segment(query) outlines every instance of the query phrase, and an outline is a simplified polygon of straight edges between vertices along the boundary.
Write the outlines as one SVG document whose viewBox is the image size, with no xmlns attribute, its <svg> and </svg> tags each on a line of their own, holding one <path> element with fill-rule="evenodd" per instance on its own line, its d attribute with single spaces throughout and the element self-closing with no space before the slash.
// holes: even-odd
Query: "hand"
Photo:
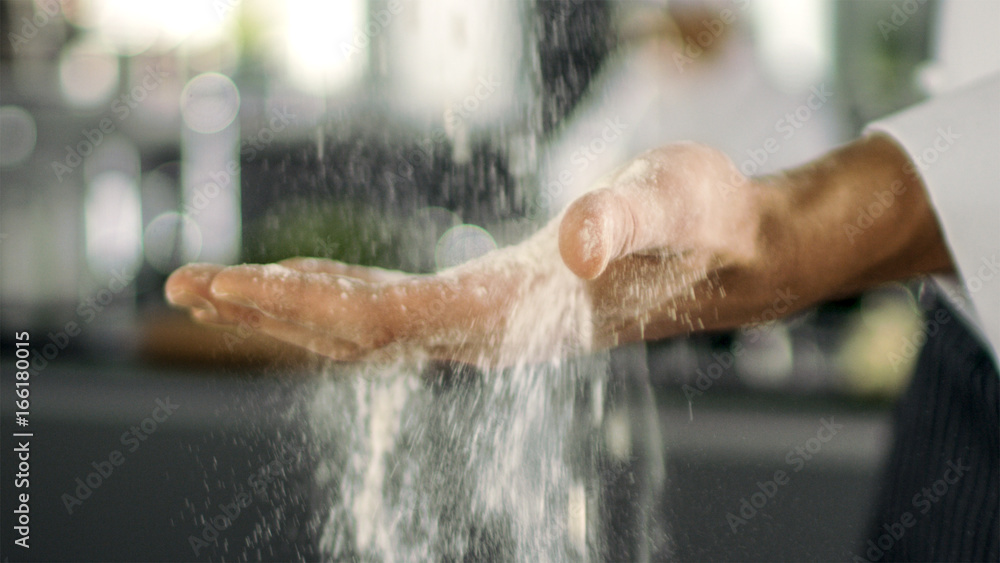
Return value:
<svg viewBox="0 0 1000 563">
<path fill-rule="evenodd" d="M 905 173 L 907 159 L 889 140 L 877 137 L 860 140 L 806 167 L 777 177 L 748 180 L 721 152 L 696 144 L 677 144 L 645 153 L 612 175 L 528 240 L 436 275 L 416 276 L 324 260 L 296 258 L 273 265 L 216 266 L 191 264 L 175 272 L 167 282 L 167 298 L 205 323 L 235 324 L 261 313 L 260 330 L 271 336 L 343 361 L 417 349 L 431 356 L 482 365 L 506 365 L 522 361 L 540 361 L 634 340 L 660 338 L 694 330 L 727 328 L 759 320 L 764 312 L 786 314 L 826 298 L 917 273 L 949 269 L 950 263 L 919 180 Z M 902 177 L 911 183 L 891 215 L 909 228 L 882 222 L 867 238 L 883 250 L 875 252 L 871 243 L 847 244 L 841 223 L 881 186 Z"/>
</svg>

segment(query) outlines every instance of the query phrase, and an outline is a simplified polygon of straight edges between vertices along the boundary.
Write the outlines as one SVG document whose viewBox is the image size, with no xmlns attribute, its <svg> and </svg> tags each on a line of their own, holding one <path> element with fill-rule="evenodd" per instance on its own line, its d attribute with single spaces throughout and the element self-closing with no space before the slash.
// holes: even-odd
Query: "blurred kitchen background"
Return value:
<svg viewBox="0 0 1000 563">
<path fill-rule="evenodd" d="M 194 556 L 187 540 L 231 493 L 229 487 L 274 458 L 273 445 L 306 439 L 287 411 L 322 361 L 256 336 L 202 329 L 165 305 L 162 288 L 168 273 L 185 262 L 267 262 L 297 255 L 320 256 L 417 272 L 433 272 L 520 239 L 606 172 L 647 148 L 689 138 L 724 149 L 747 174 L 767 173 L 809 159 L 859 134 L 866 122 L 921 99 L 938 77 L 932 63 L 937 1 L 731 0 L 694 1 L 514 0 L 2 0 L 0 7 L 0 293 L 2 303 L 4 452 L 13 426 L 13 331 L 29 330 L 36 359 L 32 388 L 32 550 L 14 548 L 10 526 L 3 526 L 3 560 L 128 560 L 317 559 L 308 506 L 309 459 L 282 466 L 282 477 L 214 544 Z M 917 281 L 835 303 L 750 331 L 695 336 L 650 344 L 647 355 L 665 449 L 669 484 L 657 512 L 671 535 L 670 549 L 677 560 L 839 560 L 858 550 L 889 434 L 888 417 L 924 337 Z M 157 398 L 168 397 L 184 407 L 72 515 L 61 497 L 118 443 L 119 434 L 150 415 Z M 725 518 L 766 479 L 831 416 L 846 427 L 754 518 L 735 533 Z M 3 456 L 3 518 L 13 511 L 12 457 Z"/>
</svg>

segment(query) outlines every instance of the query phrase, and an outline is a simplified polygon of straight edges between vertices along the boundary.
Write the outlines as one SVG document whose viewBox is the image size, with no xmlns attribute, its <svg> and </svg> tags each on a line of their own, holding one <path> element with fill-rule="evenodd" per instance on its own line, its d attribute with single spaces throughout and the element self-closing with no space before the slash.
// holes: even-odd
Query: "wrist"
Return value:
<svg viewBox="0 0 1000 563">
<path fill-rule="evenodd" d="M 850 295 L 889 281 L 904 279 L 918 275 L 953 270 L 951 259 L 921 179 L 905 153 L 890 139 L 881 134 L 859 139 L 835 150 L 805 166 L 787 172 L 770 180 L 777 190 L 784 192 L 786 224 L 788 275 L 792 282 L 815 301 Z"/>
<path fill-rule="evenodd" d="M 757 245 L 756 259 L 751 268 L 763 291 L 765 298 L 776 290 L 788 290 L 807 298 L 808 302 L 815 301 L 808 295 L 817 293 L 809 276 L 802 275 L 809 267 L 810 246 L 809 223 L 802 220 L 803 200 L 802 186 L 797 184 L 795 179 L 785 174 L 754 178 L 752 183 L 757 209 Z"/>
</svg>

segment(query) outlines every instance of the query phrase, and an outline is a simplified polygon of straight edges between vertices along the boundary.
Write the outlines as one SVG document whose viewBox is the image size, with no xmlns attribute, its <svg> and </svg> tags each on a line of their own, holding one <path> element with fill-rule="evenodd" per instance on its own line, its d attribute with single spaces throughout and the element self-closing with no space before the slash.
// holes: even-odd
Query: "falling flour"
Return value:
<svg viewBox="0 0 1000 563">
<path fill-rule="evenodd" d="M 309 404 L 311 434 L 322 454 L 316 477 L 323 522 L 320 549 L 331 560 L 387 561 L 457 561 L 468 560 L 577 561 L 601 558 L 605 541 L 600 532 L 602 478 L 598 455 L 629 456 L 631 439 L 626 422 L 604 412 L 610 355 L 593 351 L 592 299 L 582 282 L 558 258 L 555 222 L 524 244 L 493 253 L 486 262 L 473 262 L 441 274 L 444 279 L 461 274 L 461 268 L 478 268 L 498 277 L 516 275 L 521 284 L 511 297 L 510 310 L 497 341 L 502 368 L 483 369 L 433 362 L 415 353 L 398 360 L 334 366 L 316 384 Z M 664 288 L 639 293 L 675 294 L 693 280 L 664 278 Z M 472 293 L 483 297 L 489 289 L 480 287 Z"/>
<path fill-rule="evenodd" d="M 586 491 L 598 488 L 591 443 L 595 425 L 587 421 L 592 411 L 587 401 L 593 380 L 605 377 L 606 363 L 598 357 L 489 372 L 443 373 L 452 368 L 426 363 L 341 368 L 318 384 L 311 406 L 312 436 L 335 455 L 324 456 L 316 475 L 327 512 L 319 547 L 332 560 L 393 561 L 468 560 L 585 561 L 601 539 L 593 536 L 594 507 L 589 507 Z"/>
<path fill-rule="evenodd" d="M 525 281 L 513 297 L 500 345 L 503 369 L 477 369 L 435 363 L 414 355 L 393 362 L 331 367 L 327 376 L 318 381 L 309 407 L 313 438 L 325 453 L 316 474 L 326 512 L 320 548 L 332 560 L 393 561 L 472 560 L 583 561 L 600 545 L 592 521 L 596 514 L 585 491 L 599 490 L 592 443 L 598 427 L 592 394 L 607 375 L 607 354 L 578 354 L 590 350 L 592 335 L 589 300 L 579 280 L 560 263 L 553 275 L 551 257 L 558 255 L 554 236 L 544 236 L 493 256 L 488 264 L 499 275 L 519 274 Z M 484 296 L 486 287 L 473 292 Z"/>
</svg>

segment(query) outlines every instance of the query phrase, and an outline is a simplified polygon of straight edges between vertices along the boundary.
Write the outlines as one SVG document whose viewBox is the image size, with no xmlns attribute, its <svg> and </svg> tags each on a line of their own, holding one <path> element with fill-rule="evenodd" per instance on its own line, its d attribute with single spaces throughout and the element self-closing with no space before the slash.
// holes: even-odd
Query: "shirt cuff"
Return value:
<svg viewBox="0 0 1000 563">
<path fill-rule="evenodd" d="M 870 124 L 865 132 L 880 131 L 893 137 L 906 152 L 925 185 L 965 290 L 965 296 L 973 307 L 963 307 L 996 362 L 1000 348 L 1000 74 L 995 74 L 968 87 L 928 101 Z"/>
</svg>

